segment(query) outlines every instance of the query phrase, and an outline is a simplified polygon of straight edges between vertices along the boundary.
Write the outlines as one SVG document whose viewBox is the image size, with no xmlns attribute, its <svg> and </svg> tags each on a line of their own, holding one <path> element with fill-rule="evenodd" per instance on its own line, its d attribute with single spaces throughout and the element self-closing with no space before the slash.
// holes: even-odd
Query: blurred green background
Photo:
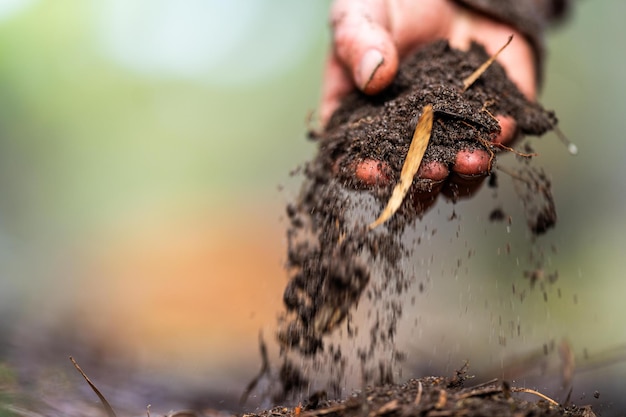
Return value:
<svg viewBox="0 0 626 417">
<path fill-rule="evenodd" d="M 22 381 L 29 389 L 47 393 L 45 379 L 69 368 L 66 357 L 71 353 L 110 374 L 118 361 L 192 379 L 209 391 L 237 391 L 258 366 L 256 338 L 260 328 L 271 334 L 285 278 L 281 268 L 284 257 L 283 204 L 294 196 L 298 183 L 288 173 L 314 154 L 314 145 L 305 139 L 309 116 L 319 101 L 323 63 L 329 42 L 326 19 L 330 1 L 249 0 L 223 1 L 124 0 L 82 1 L 0 0 L 0 338 L 0 353 L 23 374 Z M 568 22 L 548 34 L 548 61 L 541 103 L 557 111 L 562 131 L 579 147 L 579 156 L 571 157 L 552 133 L 539 143 L 540 163 L 551 174 L 560 221 L 546 240 L 558 245 L 559 284 L 572 302 L 508 312 L 518 317 L 525 314 L 543 330 L 531 329 L 528 344 L 567 337 L 578 357 L 626 345 L 625 259 L 626 151 L 621 119 L 626 111 L 626 55 L 623 51 L 625 3 L 620 0 L 577 2 Z M 610 392 L 610 384 L 626 374 L 622 350 L 616 349 L 603 362 L 616 360 L 618 364 L 576 376 L 586 399 L 610 412 L 626 406 L 618 396 L 589 397 L 589 389 Z M 476 217 L 490 204 L 478 200 L 458 206 L 462 220 Z M 451 209 L 442 204 L 445 215 L 428 214 L 426 224 L 441 223 Z M 432 251 L 445 249 L 449 235 L 441 238 Z M 491 288 L 475 298 L 500 294 Z M 488 249 L 480 259 L 490 263 Z M 470 345 L 480 355 L 482 346 Z"/>
</svg>

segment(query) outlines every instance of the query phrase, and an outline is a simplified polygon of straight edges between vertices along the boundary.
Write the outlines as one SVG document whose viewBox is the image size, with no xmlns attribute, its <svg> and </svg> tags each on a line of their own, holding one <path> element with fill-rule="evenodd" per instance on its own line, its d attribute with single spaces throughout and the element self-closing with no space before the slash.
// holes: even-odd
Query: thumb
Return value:
<svg viewBox="0 0 626 417">
<path fill-rule="evenodd" d="M 334 42 L 334 50 L 336 58 L 343 64 L 351 75 L 356 86 L 362 91 L 368 94 L 377 94 L 391 83 L 398 69 L 398 53 L 391 35 L 388 30 L 388 15 L 385 2 L 381 0 L 363 0 L 359 1 L 343 0 L 336 0 L 331 10 L 331 20 Z"/>
</svg>

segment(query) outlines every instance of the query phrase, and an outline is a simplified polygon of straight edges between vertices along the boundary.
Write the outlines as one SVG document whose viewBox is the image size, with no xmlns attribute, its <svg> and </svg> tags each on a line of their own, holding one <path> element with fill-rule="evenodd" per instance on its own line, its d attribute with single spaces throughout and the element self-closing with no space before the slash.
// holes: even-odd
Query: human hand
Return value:
<svg viewBox="0 0 626 417">
<path fill-rule="evenodd" d="M 498 59 L 509 77 L 529 100 L 534 100 L 536 95 L 535 57 L 532 48 L 522 35 L 512 28 L 462 6 L 450 0 L 334 0 L 330 15 L 333 37 L 333 49 L 326 66 L 320 111 L 322 122 L 326 123 L 344 96 L 356 88 L 368 94 L 375 94 L 381 91 L 393 81 L 401 59 L 419 47 L 442 38 L 447 39 L 452 47 L 467 50 L 472 40 L 482 43 L 489 54 L 495 54 L 510 35 L 514 34 L 514 40 Z M 433 182 L 432 192 L 416 196 L 419 201 L 432 203 L 439 191 L 454 198 L 472 194 L 489 174 L 491 156 L 485 151 L 459 151 L 453 165 L 448 167 L 439 161 L 420 166 L 417 176 Z M 387 181 L 381 161 L 369 159 L 361 161 L 354 168 L 354 176 L 367 186 Z M 504 144 L 510 142 L 516 135 L 516 121 L 507 116 L 496 115 L 500 123 L 501 132 L 495 141 Z"/>
</svg>

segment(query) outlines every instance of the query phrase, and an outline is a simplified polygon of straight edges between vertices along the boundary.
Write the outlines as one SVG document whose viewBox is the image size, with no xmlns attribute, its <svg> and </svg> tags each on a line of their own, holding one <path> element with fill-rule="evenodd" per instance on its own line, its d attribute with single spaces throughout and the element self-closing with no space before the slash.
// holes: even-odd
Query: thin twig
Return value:
<svg viewBox="0 0 626 417">
<path fill-rule="evenodd" d="M 490 174 L 492 169 L 493 163 L 494 158 L 495 160 L 495 154 L 490 145 L 494 144 L 493 143 L 487 141 L 479 136 L 480 137 L 477 137 L 478 142 L 482 144 L 485 149 L 486 150 L 487 150 L 490 155 L 489 161 L 488 164 L 487 174 Z"/>
<path fill-rule="evenodd" d="M 554 126 L 553 130 L 561 142 L 562 142 L 567 146 L 568 152 L 572 155 L 577 155 L 578 153 L 578 147 L 566 137 L 566 135 L 557 127 L 559 126 Z"/>
<path fill-rule="evenodd" d="M 100 400 L 106 412 L 109 417 L 117 417 L 115 412 L 109 403 L 103 395 L 95 385 L 91 381 L 88 377 L 83 371 L 71 355 L 69 358 L 74 366 L 83 377 L 88 384 Z"/>
<path fill-rule="evenodd" d="M 563 406 L 566 407 L 570 404 L 571 397 L 573 390 L 573 386 L 570 386 L 570 388 L 567 395 L 564 403 Z"/>
<path fill-rule="evenodd" d="M 464 79 L 463 84 L 463 88 L 462 92 L 465 92 L 488 68 L 497 58 L 500 53 L 509 45 L 513 38 L 513 35 L 510 35 L 506 43 L 492 56 L 485 62 L 476 70 L 466 78 Z"/>
<path fill-rule="evenodd" d="M 515 154 L 515 155 L 526 158 L 530 158 L 538 156 L 538 154 L 536 153 L 524 153 L 517 150 L 513 148 L 507 146 L 500 143 L 492 142 L 491 145 L 505 150 Z"/>
<path fill-rule="evenodd" d="M 497 168 L 500 171 L 508 175 L 515 180 L 517 180 L 525 184 L 530 187 L 533 187 L 535 184 L 529 180 L 514 172 L 502 166 L 498 165 Z"/>
<path fill-rule="evenodd" d="M 421 381 L 418 381 L 418 388 L 416 396 L 414 401 L 414 405 L 418 406 L 421 401 L 423 392 L 423 386 Z"/>
<path fill-rule="evenodd" d="M 262 365 L 260 370 L 258 374 L 253 378 L 247 386 L 242 395 L 240 399 L 240 405 L 244 405 L 248 398 L 250 394 L 256 387 L 261 379 L 270 372 L 270 367 L 267 349 L 263 336 L 262 331 L 259 334 L 259 348 L 261 356 L 262 361 Z"/>
<path fill-rule="evenodd" d="M 502 388 L 498 387 L 491 387 L 489 388 L 481 388 L 475 389 L 469 392 L 467 392 L 459 396 L 460 399 L 464 399 L 474 397 L 484 397 L 493 395 L 498 394 L 503 392 Z"/>
<path fill-rule="evenodd" d="M 511 390 L 513 392 L 521 392 L 526 393 L 533 394 L 547 401 L 553 405 L 557 406 L 561 405 L 556 401 L 545 395 L 537 391 L 527 388 L 518 388 L 512 387 Z"/>
<path fill-rule="evenodd" d="M 395 399 L 386 403 L 376 410 L 371 411 L 368 415 L 368 417 L 376 417 L 385 415 L 397 410 L 399 406 L 399 403 L 397 399 Z"/>
<path fill-rule="evenodd" d="M 342 403 L 334 406 L 332 406 L 322 409 L 308 411 L 301 414 L 301 417 L 311 417 L 322 416 L 338 412 L 343 411 L 350 408 L 346 403 Z"/>
<path fill-rule="evenodd" d="M 498 378 L 494 378 L 492 379 L 475 385 L 467 388 L 468 389 L 473 390 L 485 387 L 489 385 L 496 384 L 494 383 L 498 382 Z"/>
<path fill-rule="evenodd" d="M 445 406 L 447 402 L 447 391 L 446 391 L 442 389 L 442 390 L 439 391 L 439 395 L 436 405 L 435 403 L 435 408 L 438 409 L 443 409 Z"/>
</svg>

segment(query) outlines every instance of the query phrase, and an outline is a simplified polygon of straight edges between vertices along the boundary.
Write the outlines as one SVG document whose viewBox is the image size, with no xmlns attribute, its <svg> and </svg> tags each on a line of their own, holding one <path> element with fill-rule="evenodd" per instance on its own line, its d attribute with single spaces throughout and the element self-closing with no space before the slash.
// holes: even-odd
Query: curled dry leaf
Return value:
<svg viewBox="0 0 626 417">
<path fill-rule="evenodd" d="M 414 177 L 418 170 L 430 139 L 433 123 L 433 106 L 429 104 L 424 107 L 414 132 L 411 144 L 402 168 L 400 180 L 394 188 L 391 196 L 384 210 L 374 222 L 369 225 L 369 229 L 373 229 L 380 225 L 390 218 L 399 208 L 412 184 Z"/>
<path fill-rule="evenodd" d="M 68 357 L 78 372 L 80 373 L 90 387 L 100 400 L 103 407 L 106 412 L 108 417 L 118 417 L 110 404 L 101 392 L 81 368 L 72 356 Z"/>
</svg>

